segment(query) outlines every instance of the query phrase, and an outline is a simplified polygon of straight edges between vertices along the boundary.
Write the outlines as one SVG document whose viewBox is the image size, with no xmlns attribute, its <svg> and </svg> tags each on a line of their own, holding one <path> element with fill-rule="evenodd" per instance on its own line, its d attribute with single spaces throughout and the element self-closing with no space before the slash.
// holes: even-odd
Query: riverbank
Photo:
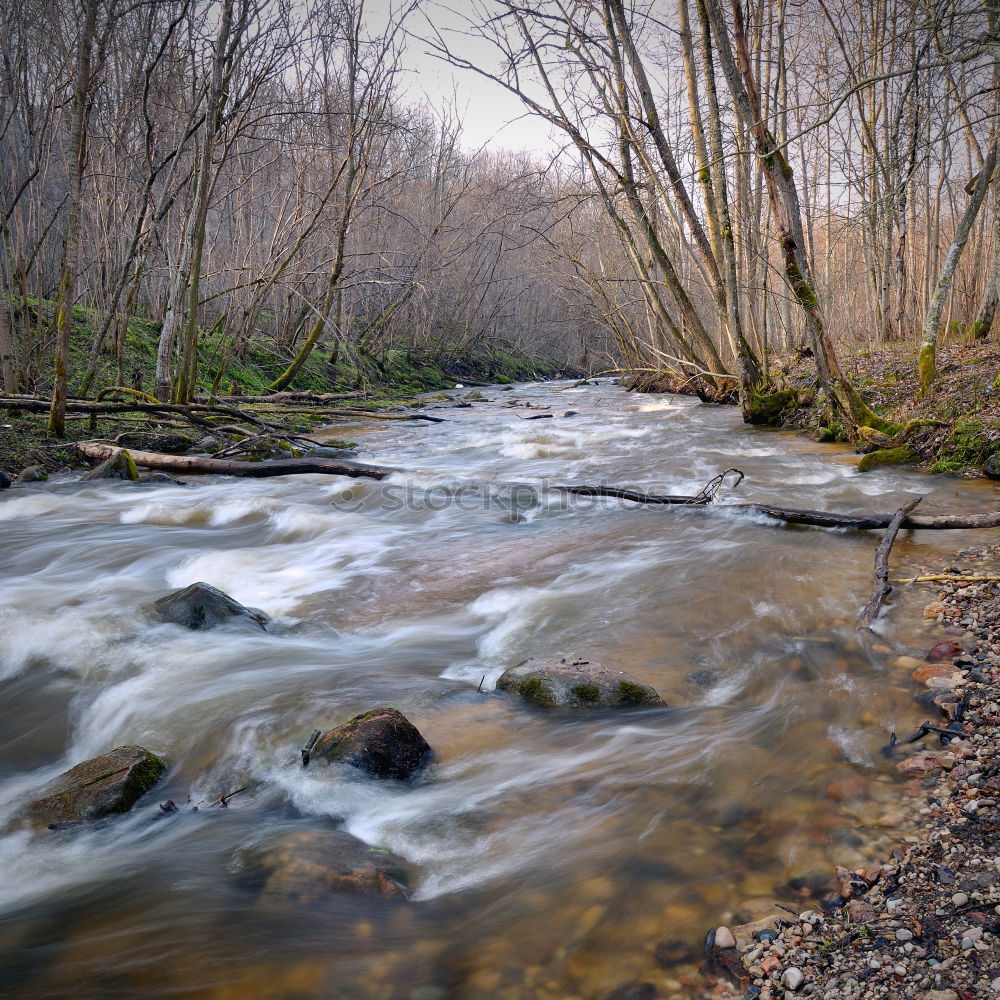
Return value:
<svg viewBox="0 0 1000 1000">
<path fill-rule="evenodd" d="M 1000 746 L 1000 546 L 961 550 L 946 569 L 927 567 L 921 575 L 944 577 L 919 583 L 929 598 L 923 614 L 929 648 L 924 662 L 899 657 L 896 664 L 912 673 L 916 698 L 927 707 L 928 722 L 939 729 L 953 729 L 960 739 L 931 730 L 914 743 L 902 744 L 910 734 L 899 734 L 900 744 L 890 749 L 900 773 L 902 805 L 894 834 L 899 843 L 880 864 L 854 870 L 838 867 L 813 904 L 798 913 L 778 909 L 755 923 L 711 931 L 710 967 L 726 975 L 711 987 L 711 997 L 762 1000 L 810 995 L 835 1000 L 888 997 L 903 1000 L 970 1000 L 1000 995 Z"/>
<path fill-rule="evenodd" d="M 843 369 L 871 408 L 901 428 L 897 435 L 869 434 L 858 442 L 860 471 L 891 464 L 916 464 L 928 472 L 1000 477 L 1000 462 L 994 467 L 990 460 L 1000 452 L 1000 346 L 992 342 L 949 343 L 938 350 L 938 376 L 929 395 L 921 396 L 915 355 L 912 346 L 843 352 Z M 845 428 L 835 419 L 818 391 L 812 357 L 787 358 L 778 366 L 778 390 L 772 422 L 777 426 L 807 431 L 819 441 L 849 440 Z"/>
</svg>

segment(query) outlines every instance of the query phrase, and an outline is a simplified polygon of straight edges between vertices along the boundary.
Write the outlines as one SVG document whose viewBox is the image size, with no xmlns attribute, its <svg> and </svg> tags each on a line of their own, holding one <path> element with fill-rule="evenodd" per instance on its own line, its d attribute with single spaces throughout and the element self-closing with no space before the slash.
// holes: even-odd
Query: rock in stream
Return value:
<svg viewBox="0 0 1000 1000">
<path fill-rule="evenodd" d="M 311 751 L 312 759 L 321 758 L 327 762 L 350 765 L 372 776 L 384 779 L 407 780 L 413 777 L 429 763 L 432 756 L 432 749 L 414 725 L 394 708 L 382 706 L 360 714 L 338 727 L 322 735 Z"/>
<path fill-rule="evenodd" d="M 165 623 L 172 623 L 194 630 L 201 630 L 229 622 L 243 620 L 265 630 L 269 620 L 263 612 L 243 606 L 227 594 L 204 582 L 198 582 L 157 600 L 151 607 L 152 614 Z"/>
<path fill-rule="evenodd" d="M 28 805 L 15 820 L 16 825 L 38 829 L 66 824 L 91 822 L 110 815 L 128 812 L 136 802 L 158 782 L 166 769 L 165 761 L 141 746 L 123 746 L 77 765 L 57 778 L 44 790 L 45 794 Z"/>
<path fill-rule="evenodd" d="M 533 704 L 544 707 L 598 708 L 603 707 L 663 706 L 667 704 L 653 688 L 627 673 L 597 662 L 571 658 L 530 659 L 505 671 L 497 681 L 496 689 L 518 694 Z"/>
</svg>

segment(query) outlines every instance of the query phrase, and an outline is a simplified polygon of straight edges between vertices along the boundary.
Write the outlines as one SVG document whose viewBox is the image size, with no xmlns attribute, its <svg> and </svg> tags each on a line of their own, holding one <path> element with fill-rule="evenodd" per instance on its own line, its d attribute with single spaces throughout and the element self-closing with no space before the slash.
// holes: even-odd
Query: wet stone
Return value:
<svg viewBox="0 0 1000 1000">
<path fill-rule="evenodd" d="M 505 671 L 497 681 L 497 690 L 517 694 L 533 704 L 545 708 L 560 707 L 580 708 L 662 706 L 666 704 L 654 689 L 627 673 L 597 662 L 576 658 L 552 658 L 542 660 L 530 659 Z"/>
<path fill-rule="evenodd" d="M 374 777 L 382 779 L 409 780 L 418 774 L 432 759 L 432 750 L 418 730 L 404 715 L 394 708 L 383 706 L 357 715 L 346 723 L 322 735 L 312 750 L 312 760 L 324 760 L 328 763 L 352 766 Z"/>
<path fill-rule="evenodd" d="M 264 878 L 260 899 L 267 902 L 289 902 L 298 905 L 317 902 L 332 893 L 391 898 L 405 898 L 408 874 L 405 862 L 388 852 L 373 848 L 344 831 L 332 830 L 306 830 L 287 833 L 240 856 L 240 868 L 250 875 L 259 874 Z"/>
<path fill-rule="evenodd" d="M 120 450 L 81 477 L 82 481 L 101 480 L 115 480 L 138 481 L 139 475 L 136 465 L 130 453 L 124 449 Z"/>
<path fill-rule="evenodd" d="M 228 595 L 207 583 L 198 582 L 157 600 L 151 607 L 152 614 L 162 622 L 174 624 L 194 630 L 208 629 L 221 624 L 241 621 L 264 630 L 269 620 L 263 612 L 243 606 Z"/>
<path fill-rule="evenodd" d="M 150 751 L 140 746 L 122 746 L 108 753 L 81 763 L 64 773 L 47 787 L 43 796 L 31 802 L 16 819 L 16 825 L 40 828 L 91 822 L 116 814 L 128 812 L 138 800 L 156 784 L 166 770 L 165 762 Z"/>
<path fill-rule="evenodd" d="M 40 482 L 48 479 L 48 474 L 41 466 L 35 465 L 24 468 L 16 477 L 15 482 L 22 483 Z"/>
</svg>

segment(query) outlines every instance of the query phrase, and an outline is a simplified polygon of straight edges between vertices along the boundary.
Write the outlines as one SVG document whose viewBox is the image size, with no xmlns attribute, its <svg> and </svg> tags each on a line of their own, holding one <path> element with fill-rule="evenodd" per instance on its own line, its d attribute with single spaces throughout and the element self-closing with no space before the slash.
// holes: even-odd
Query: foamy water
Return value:
<svg viewBox="0 0 1000 1000">
<path fill-rule="evenodd" d="M 20 486 L 0 494 L 0 721 L 0 821 L 10 818 L 61 770 L 121 744 L 142 743 L 170 761 L 169 777 L 130 816 L 94 829 L 0 833 L 0 951 L 0 994 L 27 997 L 85 995 L 430 997 L 529 996 L 602 996 L 623 981 L 663 981 L 649 955 L 660 938 L 697 939 L 746 896 L 789 893 L 788 879 L 862 854 L 856 811 L 826 797 L 827 784 L 848 774 L 865 778 L 876 817 L 893 790 L 878 747 L 920 720 L 907 679 L 852 628 L 870 589 L 875 536 L 782 527 L 744 512 L 654 508 L 564 494 L 558 484 L 603 484 L 689 495 L 722 470 L 737 465 L 748 479 L 721 502 L 752 500 L 843 511 L 886 511 L 921 493 L 925 509 L 986 509 L 993 487 L 890 470 L 859 476 L 843 453 L 799 437 L 743 427 L 736 412 L 673 397 L 639 397 L 605 384 L 559 392 L 547 384 L 486 391 L 490 401 L 470 409 L 442 409 L 446 424 L 351 426 L 375 460 L 408 470 L 382 483 L 313 475 L 264 480 L 193 479 L 188 487 L 62 482 Z M 413 901 L 402 908 L 336 897 L 303 922 L 298 911 L 259 904 L 240 853 L 289 831 L 335 827 L 402 857 L 412 867 Z M 491 690 L 503 669 L 529 656 L 582 655 L 629 671 L 661 691 L 670 708 L 573 716 L 539 713 Z M 309 734 L 378 704 L 393 704 L 414 721 L 437 752 L 428 780 L 408 787 L 300 765 L 298 750 Z M 155 599 L 200 579 L 276 619 L 273 633 L 233 626 L 197 633 L 156 622 L 146 610 Z M 920 651 L 924 636 L 898 610 L 922 596 L 905 592 L 878 628 L 898 650 Z M 952 539 L 913 533 L 899 537 L 893 563 L 944 560 Z M 169 797 L 182 809 L 168 817 L 156 805 Z M 210 804 L 244 785 L 225 811 Z"/>
</svg>

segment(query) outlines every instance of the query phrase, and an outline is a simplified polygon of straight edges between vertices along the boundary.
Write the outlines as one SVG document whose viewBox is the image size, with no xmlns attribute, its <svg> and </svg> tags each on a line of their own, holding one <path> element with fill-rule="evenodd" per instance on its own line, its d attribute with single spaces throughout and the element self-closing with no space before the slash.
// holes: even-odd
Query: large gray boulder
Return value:
<svg viewBox="0 0 1000 1000">
<path fill-rule="evenodd" d="M 497 681 L 496 690 L 518 694 L 536 706 L 582 708 L 650 706 L 662 706 L 666 704 L 655 690 L 630 674 L 597 662 L 571 658 L 549 658 L 545 659 L 530 659 L 505 671 Z"/>
<path fill-rule="evenodd" d="M 44 790 L 44 795 L 30 803 L 17 817 L 16 824 L 37 829 L 68 824 L 92 822 L 107 816 L 126 812 L 159 781 L 166 769 L 166 763 L 155 754 L 141 746 L 123 746 L 77 765 L 57 778 Z"/>
<path fill-rule="evenodd" d="M 322 735 L 311 751 L 311 759 L 321 759 L 331 764 L 350 765 L 374 777 L 382 779 L 408 780 L 413 777 L 431 761 L 432 749 L 414 725 L 394 708 L 382 706 L 358 715 L 342 725 Z"/>
<path fill-rule="evenodd" d="M 205 582 L 197 582 L 183 589 L 172 593 L 154 602 L 151 608 L 153 615 L 163 622 L 176 624 L 194 630 L 203 630 L 225 623 L 243 621 L 261 629 L 266 629 L 269 618 L 258 610 L 245 607 L 223 592 Z"/>
<path fill-rule="evenodd" d="M 386 851 L 372 848 L 346 832 L 335 830 L 304 830 L 284 834 L 241 857 L 241 866 L 247 873 L 264 875 L 261 901 L 274 904 L 291 903 L 298 905 L 319 901 L 331 893 L 343 893 L 373 897 L 405 898 L 408 875 L 405 862 Z"/>
</svg>

